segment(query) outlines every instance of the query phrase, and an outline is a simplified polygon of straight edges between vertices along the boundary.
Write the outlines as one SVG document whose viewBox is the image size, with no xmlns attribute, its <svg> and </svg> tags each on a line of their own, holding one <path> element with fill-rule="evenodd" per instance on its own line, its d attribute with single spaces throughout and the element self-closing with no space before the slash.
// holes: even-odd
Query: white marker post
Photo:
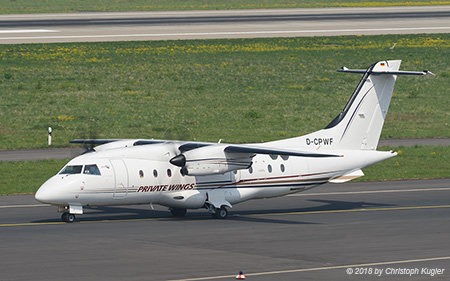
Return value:
<svg viewBox="0 0 450 281">
<path fill-rule="evenodd" d="M 50 146 L 52 141 L 52 129 L 50 126 L 48 129 L 48 146 Z"/>
</svg>

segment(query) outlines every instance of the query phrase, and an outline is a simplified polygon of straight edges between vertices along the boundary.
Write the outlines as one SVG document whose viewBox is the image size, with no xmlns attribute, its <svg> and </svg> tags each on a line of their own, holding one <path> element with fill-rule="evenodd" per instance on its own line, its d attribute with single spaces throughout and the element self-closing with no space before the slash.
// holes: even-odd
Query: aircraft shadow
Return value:
<svg viewBox="0 0 450 281">
<path fill-rule="evenodd" d="M 226 219 L 228 220 L 232 220 L 245 222 L 266 223 L 276 224 L 293 225 L 297 225 L 310 224 L 308 225 L 315 224 L 319 224 L 321 223 L 307 222 L 301 221 L 287 220 L 276 218 L 265 218 L 259 217 L 245 216 L 239 216 L 235 215 L 232 217 Z M 261 215 L 263 215 L 261 213 L 257 213 Z"/>
<path fill-rule="evenodd" d="M 244 215 L 259 214 L 274 214 L 281 213 L 279 214 L 288 213 L 303 213 L 316 212 L 337 211 L 341 211 L 359 209 L 378 207 L 391 207 L 397 205 L 363 202 L 342 201 L 332 200 L 306 200 L 310 202 L 314 202 L 323 203 L 323 205 L 314 206 L 310 207 L 296 208 L 271 209 L 265 210 L 256 210 L 240 211 L 240 213 Z"/>
<path fill-rule="evenodd" d="M 103 206 L 99 207 L 88 207 L 84 208 L 84 215 L 76 215 L 77 219 L 76 221 L 87 221 L 85 222 L 94 221 L 115 221 L 128 220 L 151 219 L 168 219 L 172 218 L 172 217 L 169 211 L 157 210 L 153 210 L 149 208 L 145 209 L 146 208 L 119 206 L 121 207 L 109 206 Z M 61 220 L 60 218 L 61 214 L 56 213 L 55 217 L 51 219 L 45 220 L 32 221 L 32 223 L 43 223 L 60 222 Z"/>
<path fill-rule="evenodd" d="M 290 224 L 317 224 L 312 222 L 303 222 L 281 219 L 276 217 L 268 218 L 269 215 L 275 216 L 279 215 L 295 213 L 296 214 L 316 212 L 327 212 L 375 208 L 380 207 L 391 207 L 397 205 L 365 202 L 339 201 L 335 200 L 307 200 L 310 202 L 316 202 L 320 204 L 316 206 L 299 208 L 285 208 L 258 210 L 259 209 L 245 210 L 230 210 L 227 220 L 267 223 Z M 208 212 L 202 209 L 199 211 L 189 211 L 185 217 L 179 218 L 174 218 L 168 210 L 153 210 L 149 208 L 127 207 L 121 206 L 117 207 L 113 206 L 102 206 L 104 207 L 86 208 L 85 214 L 77 218 L 78 221 L 116 221 L 156 219 L 181 220 L 199 220 L 212 219 Z M 61 220 L 56 216 L 55 219 L 34 221 L 34 223 L 40 223 L 57 222 Z"/>
<path fill-rule="evenodd" d="M 258 210 L 249 210 L 239 211 L 239 215 L 234 214 L 233 219 L 246 221 L 261 222 L 276 222 L 280 223 L 280 220 L 276 219 L 259 218 L 254 216 L 261 215 L 272 215 L 295 214 L 305 214 L 317 212 L 349 211 L 352 210 L 365 209 L 381 207 L 391 207 L 396 205 L 388 204 L 384 204 L 364 202 L 338 201 L 334 200 L 307 200 L 313 202 L 324 203 L 321 205 L 304 208 L 292 208 L 280 209 Z M 300 222 L 284 221 L 288 224 L 296 224 Z M 299 223 L 306 224 L 317 224 L 319 223 L 301 222 Z"/>
</svg>

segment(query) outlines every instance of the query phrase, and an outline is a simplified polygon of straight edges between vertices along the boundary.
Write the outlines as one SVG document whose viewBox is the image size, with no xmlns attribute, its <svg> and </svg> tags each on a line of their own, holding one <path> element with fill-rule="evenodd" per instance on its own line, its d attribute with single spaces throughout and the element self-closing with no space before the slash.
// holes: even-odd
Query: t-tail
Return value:
<svg viewBox="0 0 450 281">
<path fill-rule="evenodd" d="M 399 75 L 435 75 L 425 70 L 421 72 L 405 71 L 399 71 L 401 60 L 393 60 L 391 61 L 381 61 L 372 65 L 366 70 L 342 68 L 338 72 L 351 73 L 358 73 L 363 74 L 363 76 L 344 108 L 335 119 L 334 119 L 322 130 L 304 136 L 277 142 L 282 145 L 316 148 L 328 148 L 350 150 L 376 150 L 386 115 L 388 111 L 396 80 Z"/>
</svg>

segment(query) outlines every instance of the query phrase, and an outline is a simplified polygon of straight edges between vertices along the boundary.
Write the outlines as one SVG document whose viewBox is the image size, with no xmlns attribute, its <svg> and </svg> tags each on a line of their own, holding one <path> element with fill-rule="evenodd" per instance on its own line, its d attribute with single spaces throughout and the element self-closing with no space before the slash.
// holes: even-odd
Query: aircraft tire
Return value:
<svg viewBox="0 0 450 281">
<path fill-rule="evenodd" d="M 187 209 L 178 208 L 174 208 L 170 210 L 171 214 L 176 217 L 184 217 L 186 215 Z"/>
<path fill-rule="evenodd" d="M 220 207 L 222 208 L 217 208 L 215 214 L 213 216 L 214 218 L 221 219 L 226 219 L 228 215 L 228 210 L 224 207 Z"/>
<path fill-rule="evenodd" d="M 67 213 L 63 213 L 61 218 L 63 222 L 72 223 L 74 222 L 76 218 L 74 214 Z"/>
<path fill-rule="evenodd" d="M 74 222 L 76 218 L 74 214 L 68 214 L 67 219 L 68 217 L 68 222 L 70 223 Z"/>
</svg>

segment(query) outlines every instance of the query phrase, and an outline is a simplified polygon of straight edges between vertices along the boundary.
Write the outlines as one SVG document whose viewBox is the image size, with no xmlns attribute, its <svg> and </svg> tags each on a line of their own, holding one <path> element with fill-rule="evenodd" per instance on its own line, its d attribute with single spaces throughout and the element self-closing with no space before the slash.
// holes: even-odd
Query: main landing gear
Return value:
<svg viewBox="0 0 450 281">
<path fill-rule="evenodd" d="M 65 222 L 70 223 L 74 222 L 76 218 L 74 214 L 72 214 L 65 212 L 67 213 L 63 213 L 61 217 L 62 221 Z"/>
<path fill-rule="evenodd" d="M 228 215 L 228 210 L 225 206 L 219 207 L 221 208 L 216 208 L 211 204 L 207 204 L 206 207 L 212 216 L 213 218 L 220 219 L 226 219 Z"/>
<path fill-rule="evenodd" d="M 185 216 L 187 211 L 186 209 L 178 208 L 170 208 L 170 211 L 173 216 L 178 217 L 183 217 Z"/>
<path fill-rule="evenodd" d="M 213 218 L 220 219 L 226 219 L 228 215 L 228 209 L 224 206 L 223 206 L 220 208 L 216 208 L 212 205 L 208 204 L 206 207 L 212 216 Z M 185 216 L 187 211 L 186 209 L 178 208 L 170 208 L 169 210 L 174 217 L 183 217 Z"/>
<path fill-rule="evenodd" d="M 228 215 L 228 211 L 225 206 L 224 208 L 223 206 L 220 208 L 216 208 L 214 213 L 211 213 L 212 217 L 218 219 L 226 219 Z"/>
</svg>

